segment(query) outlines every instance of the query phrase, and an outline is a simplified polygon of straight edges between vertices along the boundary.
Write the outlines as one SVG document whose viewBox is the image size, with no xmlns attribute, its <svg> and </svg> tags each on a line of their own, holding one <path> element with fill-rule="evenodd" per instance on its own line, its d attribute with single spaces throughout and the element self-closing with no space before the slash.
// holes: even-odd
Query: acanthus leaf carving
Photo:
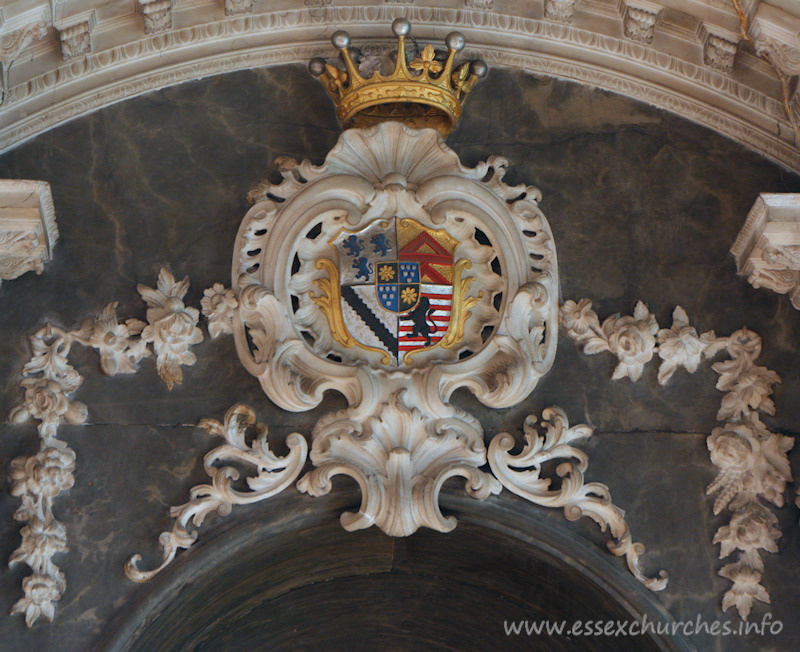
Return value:
<svg viewBox="0 0 800 652">
<path fill-rule="evenodd" d="M 222 422 L 206 418 L 197 425 L 213 435 L 224 438 L 225 443 L 211 450 L 204 458 L 204 467 L 212 482 L 191 488 L 189 503 L 170 508 L 170 514 L 175 520 L 172 530 L 163 532 L 158 539 L 164 553 L 161 564 L 152 570 L 146 571 L 140 569 L 141 555 L 133 555 L 124 568 L 129 579 L 139 582 L 150 579 L 170 563 L 179 549 L 189 549 L 197 539 L 197 530 L 191 527 L 199 528 L 210 513 L 215 512 L 223 516 L 231 512 L 233 505 L 249 504 L 266 499 L 284 490 L 297 478 L 305 463 L 308 451 L 306 440 L 297 433 L 290 434 L 285 441 L 289 451 L 285 457 L 277 457 L 268 446 L 266 426 L 256 422 L 255 413 L 245 405 L 237 404 L 228 410 Z M 232 485 L 239 477 L 239 471 L 232 466 L 217 466 L 216 463 L 240 463 L 255 468 L 257 474 L 246 479 L 249 491 L 236 490 Z M 248 445 L 247 438 L 250 429 L 255 431 L 254 439 Z"/>
<path fill-rule="evenodd" d="M 553 508 L 563 508 L 566 519 L 575 520 L 585 515 L 595 521 L 603 531 L 609 530 L 611 537 L 608 546 L 613 555 L 624 556 L 631 573 L 648 588 L 655 591 L 665 589 L 668 579 L 667 573 L 661 569 L 658 578 L 648 578 L 641 570 L 639 560 L 645 549 L 643 544 L 633 542 L 623 511 L 613 504 L 608 487 L 598 482 L 585 483 L 583 474 L 588 467 L 588 455 L 572 445 L 575 441 L 590 437 L 593 429 L 583 424 L 570 427 L 565 413 L 558 406 L 544 409 L 542 416 L 543 435 L 536 429 L 537 417 L 530 415 L 524 425 L 524 447 L 516 456 L 510 452 L 515 445 L 514 437 L 507 433 L 500 433 L 493 438 L 490 444 L 488 458 L 491 469 L 503 487 L 535 504 Z M 559 459 L 563 460 L 555 469 L 560 484 L 553 489 L 552 479 L 541 475 L 544 463 Z"/>
<path fill-rule="evenodd" d="M 394 389 L 385 400 L 380 402 L 370 416 L 351 410 L 333 413 L 322 418 L 314 430 L 311 457 L 315 467 L 297 483 L 300 490 L 314 496 L 326 495 L 331 489 L 331 478 L 336 475 L 348 475 L 358 483 L 362 494 L 362 503 L 359 512 L 346 512 L 340 517 L 343 527 L 350 531 L 376 525 L 390 536 L 408 536 L 422 526 L 443 532 L 451 531 L 456 526 L 456 518 L 443 516 L 438 505 L 439 490 L 448 478 L 458 475 L 466 480 L 466 491 L 479 500 L 500 492 L 501 486 L 494 477 L 478 469 L 487 461 L 482 429 L 478 421 L 466 413 L 444 405 L 439 406 L 439 414 L 431 416 L 431 405 L 425 405 L 423 413 L 406 390 Z"/>
</svg>

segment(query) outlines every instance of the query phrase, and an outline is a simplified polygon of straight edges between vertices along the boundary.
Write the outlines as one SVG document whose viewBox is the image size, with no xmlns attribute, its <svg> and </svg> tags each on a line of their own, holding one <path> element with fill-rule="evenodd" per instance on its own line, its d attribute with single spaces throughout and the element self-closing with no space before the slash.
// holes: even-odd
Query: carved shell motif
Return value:
<svg viewBox="0 0 800 652">
<path fill-rule="evenodd" d="M 346 131 L 320 167 L 280 158 L 281 184 L 259 186 L 248 196 L 254 204 L 240 227 L 233 267 L 233 284 L 240 301 L 239 318 L 233 325 L 240 356 L 250 372 L 259 377 L 267 394 L 285 409 L 304 410 L 318 404 L 324 389 L 337 389 L 354 401 L 364 389 L 358 369 L 384 375 L 422 368 L 436 369 L 443 400 L 458 386 L 467 386 L 484 404 L 498 407 L 516 404 L 527 395 L 553 363 L 557 334 L 557 258 L 549 226 L 537 204 L 541 194 L 533 187 L 506 185 L 502 180 L 508 161 L 495 156 L 473 168 L 466 168 L 433 130 L 415 130 L 389 121 L 372 128 Z"/>
</svg>

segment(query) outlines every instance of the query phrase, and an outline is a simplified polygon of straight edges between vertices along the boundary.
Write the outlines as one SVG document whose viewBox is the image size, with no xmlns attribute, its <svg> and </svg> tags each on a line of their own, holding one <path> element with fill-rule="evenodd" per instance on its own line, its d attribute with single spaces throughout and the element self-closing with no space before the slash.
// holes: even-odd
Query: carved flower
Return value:
<svg viewBox="0 0 800 652">
<path fill-rule="evenodd" d="M 649 362 L 653 356 L 656 344 L 655 336 L 658 331 L 658 325 L 654 316 L 650 314 L 646 306 L 640 300 L 636 305 L 633 316 L 625 316 L 607 319 L 603 324 L 602 329 L 607 338 L 609 350 L 617 356 L 620 361 L 613 374 L 612 379 L 619 379 L 627 377 L 634 382 L 641 377 L 645 363 Z"/>
<path fill-rule="evenodd" d="M 199 317 L 198 309 L 185 306 L 182 300 L 188 290 L 189 284 L 188 277 L 179 282 L 163 267 L 159 274 L 157 290 L 139 284 L 138 290 L 149 307 L 147 314 L 148 325 L 142 330 L 141 339 L 146 342 L 152 342 L 157 356 L 157 368 L 160 376 L 171 390 L 174 383 L 182 381 L 181 365 L 193 365 L 196 361 L 196 356 L 189 350 L 190 346 L 203 340 L 202 332 L 196 327 Z"/>
<path fill-rule="evenodd" d="M 717 388 L 729 392 L 722 400 L 718 416 L 720 420 L 738 419 L 754 410 L 758 410 L 768 414 L 775 414 L 775 407 L 773 401 L 769 398 L 772 393 L 774 384 L 781 382 L 778 374 L 762 366 L 756 366 L 749 363 L 742 365 L 735 360 L 719 363 L 712 368 L 721 373 Z"/>
<path fill-rule="evenodd" d="M 16 423 L 24 422 L 30 417 L 47 424 L 54 424 L 64 420 L 71 424 L 77 424 L 85 421 L 87 414 L 87 409 L 85 405 L 79 402 L 72 402 L 66 396 L 60 383 L 47 378 L 24 378 L 20 385 L 26 389 L 23 404 L 14 409 L 11 414 L 12 421 Z"/>
<path fill-rule="evenodd" d="M 12 461 L 10 476 L 12 483 L 11 494 L 15 496 L 22 496 L 26 494 L 34 496 L 53 497 L 73 486 L 74 480 L 72 473 L 74 471 L 75 453 L 68 448 L 61 449 L 53 446 L 43 445 L 36 455 L 26 458 L 17 458 Z"/>
<path fill-rule="evenodd" d="M 24 562 L 33 569 L 35 573 L 52 574 L 57 572 L 52 562 L 52 558 L 55 554 L 68 551 L 67 541 L 64 526 L 51 517 L 45 524 L 40 519 L 32 519 L 31 524 L 22 528 L 22 544 L 13 552 L 9 562 L 10 567 L 17 563 Z"/>
<path fill-rule="evenodd" d="M 424 47 L 420 57 L 415 59 L 409 63 L 409 68 L 418 71 L 426 71 L 434 74 L 438 73 L 443 69 L 443 65 L 439 62 L 435 60 L 435 51 L 432 45 L 429 44 Z"/>
<path fill-rule="evenodd" d="M 724 340 L 717 342 L 714 332 L 710 331 L 698 336 L 696 329 L 689 325 L 688 314 L 678 305 L 673 312 L 673 323 L 671 328 L 659 330 L 657 336 L 659 355 L 662 359 L 658 374 L 659 383 L 663 385 L 668 381 L 678 367 L 682 366 L 690 373 L 695 373 L 702 359 L 703 355 L 710 356 L 714 354 L 725 344 Z"/>
<path fill-rule="evenodd" d="M 779 552 L 776 541 L 781 535 L 780 531 L 775 527 L 778 518 L 771 512 L 757 503 L 750 503 L 735 513 L 731 520 L 730 525 L 721 527 L 714 536 L 713 543 L 721 543 L 720 558 L 726 557 L 737 549 L 746 553 L 763 549 L 769 552 Z"/>
<path fill-rule="evenodd" d="M 566 301 L 561 308 L 561 318 L 564 325 L 573 337 L 580 336 L 588 333 L 594 323 L 599 327 L 599 322 L 597 316 L 592 309 L 592 302 L 588 299 L 584 298 L 577 303 L 571 300 Z"/>
<path fill-rule="evenodd" d="M 753 438 L 748 427 L 742 424 L 727 424 L 725 428 L 715 428 L 707 442 L 711 460 L 715 467 L 727 472 L 741 474 L 752 468 L 757 458 L 758 444 L 757 440 Z"/>
<path fill-rule="evenodd" d="M 731 606 L 735 607 L 742 619 L 747 620 L 753 603 L 756 599 L 769 604 L 770 599 L 766 590 L 760 583 L 762 573 L 758 569 L 741 562 L 726 565 L 719 571 L 719 575 L 733 581 L 733 587 L 724 594 L 722 605 L 722 610 L 727 611 Z"/>
<path fill-rule="evenodd" d="M 46 575 L 34 574 L 25 578 L 22 584 L 25 596 L 16 602 L 11 610 L 11 614 L 24 613 L 27 626 L 31 627 L 41 616 L 52 622 L 54 615 L 54 603 L 60 599 L 60 592 L 54 580 Z"/>
<path fill-rule="evenodd" d="M 233 312 L 237 308 L 238 303 L 233 290 L 224 288 L 223 284 L 215 283 L 212 288 L 205 289 L 201 304 L 202 312 L 209 322 L 208 329 L 211 336 L 215 338 L 224 333 L 232 333 L 232 324 Z"/>
<path fill-rule="evenodd" d="M 118 373 L 135 373 L 134 362 L 138 362 L 141 358 L 151 355 L 144 341 L 131 342 L 131 336 L 141 332 L 145 324 L 137 320 L 129 320 L 123 324 L 119 323 L 116 314 L 117 301 L 108 305 L 91 325 L 91 331 L 89 337 L 89 344 L 100 352 L 101 360 L 101 369 L 108 375 L 114 375 Z"/>
</svg>

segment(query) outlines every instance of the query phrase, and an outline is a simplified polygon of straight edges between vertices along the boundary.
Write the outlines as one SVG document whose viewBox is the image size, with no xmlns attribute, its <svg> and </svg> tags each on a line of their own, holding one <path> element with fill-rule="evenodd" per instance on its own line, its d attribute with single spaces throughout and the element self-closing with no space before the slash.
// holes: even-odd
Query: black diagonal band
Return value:
<svg viewBox="0 0 800 652">
<path fill-rule="evenodd" d="M 341 291 L 343 299 L 350 305 L 370 329 L 380 340 L 393 355 L 397 355 L 398 339 L 383 324 L 374 314 L 370 308 L 358 295 L 350 286 L 342 286 Z"/>
</svg>

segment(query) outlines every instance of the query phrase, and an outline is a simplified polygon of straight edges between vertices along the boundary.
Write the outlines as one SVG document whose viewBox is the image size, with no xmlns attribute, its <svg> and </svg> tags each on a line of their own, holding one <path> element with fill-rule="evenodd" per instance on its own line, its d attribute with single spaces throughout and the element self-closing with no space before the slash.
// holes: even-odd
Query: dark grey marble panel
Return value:
<svg viewBox="0 0 800 652">
<path fill-rule="evenodd" d="M 601 318 L 618 311 L 629 314 L 642 298 L 666 328 L 675 305 L 682 305 L 698 328 L 726 335 L 745 324 L 764 337 L 763 363 L 783 376 L 775 396 L 777 416 L 767 420 L 776 430 L 795 434 L 800 417 L 800 316 L 783 296 L 752 288 L 738 275 L 728 250 L 758 193 L 800 191 L 799 179 L 736 144 L 663 112 L 611 94 L 498 69 L 474 90 L 450 143 L 470 166 L 494 153 L 511 160 L 508 182 L 538 185 L 557 242 L 564 299 L 590 297 Z M 232 245 L 250 187 L 268 175 L 276 181 L 272 160 L 281 154 L 321 162 L 339 134 L 333 108 L 321 87 L 299 65 L 221 76 L 168 89 L 118 104 L 54 130 L 0 158 L 0 177 L 45 179 L 52 184 L 61 235 L 53 261 L 42 276 L 28 275 L 0 286 L 0 408 L 4 416 L 20 400 L 19 373 L 29 355 L 27 335 L 49 320 L 71 328 L 115 300 L 121 316 L 144 318 L 145 308 L 135 289 L 137 282 L 152 286 L 162 264 L 193 280 L 187 302 L 198 307 L 204 287 L 229 280 Z M 24 569 L 0 570 L 0 649 L 91 650 L 110 625 L 156 589 L 135 586 L 122 576 L 122 563 L 133 552 L 144 551 L 150 563 L 158 560 L 157 533 L 169 525 L 167 507 L 185 501 L 190 486 L 205 479 L 200 460 L 215 440 L 190 426 L 205 416 L 220 418 L 235 401 L 251 404 L 279 442 L 292 429 L 308 434 L 320 415 L 343 404 L 333 395 L 317 410 L 301 415 L 278 410 L 236 361 L 230 337 L 197 345 L 198 364 L 184 370 L 184 383 L 168 391 L 147 359 L 136 376 L 103 377 L 95 353 L 76 348 L 71 358 L 86 380 L 75 396 L 89 405 L 91 425 L 63 429 L 63 436 L 78 453 L 76 485 L 55 507 L 68 528 L 72 551 L 55 559 L 67 574 L 69 585 L 54 622 L 26 630 L 20 618 L 5 615 L 19 595 Z M 729 583 L 715 574 L 723 564 L 710 540 L 723 519 L 713 517 L 704 489 L 714 475 L 705 446 L 721 397 L 708 362 L 693 376 L 679 370 L 666 388 L 658 386 L 653 362 L 638 383 L 610 380 L 615 358 L 607 354 L 586 357 L 563 336 L 554 368 L 525 403 L 506 410 L 484 409 L 463 392 L 454 401 L 480 418 L 488 434 L 506 430 L 517 434 L 526 415 L 553 404 L 563 406 L 572 422 L 589 422 L 599 433 L 585 445 L 592 458 L 587 478 L 609 484 L 616 503 L 627 511 L 635 539 L 648 545 L 645 568 L 670 570 L 669 589 L 655 597 L 676 619 L 723 618 L 717 604 Z M 779 509 L 783 533 L 780 555 L 765 554 L 765 581 L 774 603 L 754 608 L 755 619 L 770 611 L 786 625 L 778 641 L 698 636 L 693 643 L 700 649 L 800 648 L 800 628 L 796 622 L 800 537 L 795 506 Z M 298 537 L 305 517 L 327 518 L 358 502 L 353 485 L 341 482 L 332 498 L 312 499 L 292 491 L 270 502 L 237 511 L 229 520 L 211 518 L 202 541 L 216 541 L 247 521 L 297 519 Z M 533 528 L 551 528 L 572 545 L 606 556 L 603 537 L 591 522 L 566 523 L 562 516 L 505 494 L 464 509 L 465 520 L 507 513 Z M 37 447 L 33 426 L 3 426 L 0 433 L 0 475 L 14 456 L 31 454 Z M 17 502 L 5 492 L 0 493 L 0 563 L 5 561 L 19 541 L 18 526 L 11 518 Z M 342 546 L 356 536 L 380 556 L 388 544 L 380 533 L 350 535 L 340 532 Z M 600 563 L 610 582 L 626 582 L 621 559 Z M 430 532 L 407 540 L 424 548 Z M 191 565 L 191 552 L 179 564 Z"/>
</svg>

